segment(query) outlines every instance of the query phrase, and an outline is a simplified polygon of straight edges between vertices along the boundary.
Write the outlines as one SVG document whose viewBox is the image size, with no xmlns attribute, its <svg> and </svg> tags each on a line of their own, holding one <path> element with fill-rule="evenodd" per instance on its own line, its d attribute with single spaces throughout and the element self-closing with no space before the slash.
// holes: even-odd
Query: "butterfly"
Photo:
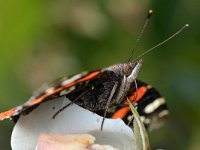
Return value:
<svg viewBox="0 0 200 150">
<path fill-rule="evenodd" d="M 86 72 L 80 73 L 82 74 L 77 74 L 69 78 L 63 78 L 41 88 L 35 91 L 28 101 L 23 104 L 4 112 L 0 113 L 0 120 L 3 120 L 7 118 L 17 121 L 20 115 L 26 115 L 42 103 L 50 100 L 54 100 L 56 97 L 65 96 L 74 103 L 75 103 L 82 107 L 98 114 L 103 115 L 103 113 L 109 104 L 106 117 L 117 118 L 122 118 L 125 122 L 130 121 L 131 111 L 127 103 L 127 97 L 137 108 L 138 112 L 141 116 L 141 118 L 147 128 L 153 128 L 159 125 L 168 116 L 169 112 L 166 103 L 165 99 L 153 88 L 149 85 L 141 81 L 136 79 L 139 71 L 142 65 L 143 60 L 141 59 L 138 61 L 125 63 L 123 64 L 118 64 L 114 65 L 94 71 Z M 63 112 L 58 112 L 55 116 Z"/>
</svg>

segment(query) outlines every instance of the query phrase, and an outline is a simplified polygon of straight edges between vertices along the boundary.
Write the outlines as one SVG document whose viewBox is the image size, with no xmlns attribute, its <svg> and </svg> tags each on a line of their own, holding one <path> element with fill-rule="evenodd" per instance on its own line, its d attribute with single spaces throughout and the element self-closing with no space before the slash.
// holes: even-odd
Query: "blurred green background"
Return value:
<svg viewBox="0 0 200 150">
<path fill-rule="evenodd" d="M 139 47 L 135 52 L 133 57 L 137 56 L 146 50 L 169 36 L 186 23 L 190 23 L 190 28 L 174 39 L 144 57 L 145 62 L 138 78 L 146 82 L 151 84 L 158 89 L 167 100 L 171 115 L 169 122 L 162 128 L 149 134 L 150 138 L 152 149 L 156 149 L 161 148 L 166 149 L 195 150 L 200 149 L 200 145 L 199 141 L 200 137 L 200 77 L 200 16 L 199 1 L 175 0 L 158 0 L 150 1 L 128 0 L 59 0 L 55 1 L 23 0 L 12 1 L 0 1 L 0 112 L 24 102 L 31 96 L 32 91 L 44 82 L 48 82 L 56 78 L 81 72 L 85 70 L 92 70 L 108 66 L 115 63 L 127 62 L 139 32 L 145 19 L 146 13 L 150 8 L 154 9 L 154 14 L 147 29 Z M 10 149 L 10 137 L 14 124 L 8 120 L 0 122 L 0 149 L 5 150 Z"/>
</svg>

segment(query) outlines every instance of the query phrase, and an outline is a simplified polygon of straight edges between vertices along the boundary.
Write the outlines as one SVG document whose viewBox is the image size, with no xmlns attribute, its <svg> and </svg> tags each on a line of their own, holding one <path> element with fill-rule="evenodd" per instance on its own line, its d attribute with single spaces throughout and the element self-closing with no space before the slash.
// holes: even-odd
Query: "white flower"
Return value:
<svg viewBox="0 0 200 150">
<path fill-rule="evenodd" d="M 60 97 L 47 102 L 42 103 L 42 104 L 27 115 L 23 116 L 22 114 L 13 130 L 11 141 L 11 146 L 13 150 L 34 150 L 38 143 L 38 139 L 41 134 L 60 135 L 65 135 L 63 136 L 78 134 L 89 134 L 95 137 L 96 140 L 95 143 L 103 145 L 109 145 L 117 149 L 122 150 L 131 150 L 135 149 L 135 137 L 131 128 L 124 123 L 121 119 L 105 119 L 103 127 L 103 131 L 100 130 L 102 119 L 102 117 L 79 106 L 75 104 L 71 105 L 58 114 L 55 119 L 52 119 L 53 115 L 61 108 L 65 105 L 71 101 L 64 97 Z"/>
</svg>

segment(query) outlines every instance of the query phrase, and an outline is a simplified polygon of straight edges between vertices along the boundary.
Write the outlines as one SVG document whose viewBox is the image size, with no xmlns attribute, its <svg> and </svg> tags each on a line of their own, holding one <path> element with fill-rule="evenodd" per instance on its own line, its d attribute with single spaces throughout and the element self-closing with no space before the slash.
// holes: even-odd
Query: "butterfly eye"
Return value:
<svg viewBox="0 0 200 150">
<path fill-rule="evenodd" d="M 131 74 L 132 70 L 132 68 L 130 64 L 125 64 L 124 67 L 124 72 L 126 76 L 129 76 Z"/>
</svg>

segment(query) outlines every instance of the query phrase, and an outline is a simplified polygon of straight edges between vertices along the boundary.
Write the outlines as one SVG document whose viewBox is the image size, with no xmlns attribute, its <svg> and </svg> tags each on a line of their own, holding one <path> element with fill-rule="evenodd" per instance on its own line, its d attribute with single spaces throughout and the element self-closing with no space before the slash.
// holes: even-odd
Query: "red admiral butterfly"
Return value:
<svg viewBox="0 0 200 150">
<path fill-rule="evenodd" d="M 168 111 L 164 100 L 157 91 L 150 86 L 138 80 L 137 81 L 138 89 L 136 88 L 135 83 L 136 77 L 142 65 L 142 59 L 136 62 L 132 62 L 124 64 L 119 64 L 115 65 L 95 71 L 87 73 L 78 74 L 68 79 L 62 80 L 55 82 L 53 86 L 47 87 L 46 88 L 35 92 L 31 98 L 24 104 L 17 107 L 9 110 L 0 114 L 0 120 L 10 118 L 16 121 L 21 114 L 26 115 L 37 106 L 41 103 L 55 98 L 64 95 L 73 102 L 87 109 L 102 115 L 105 109 L 109 98 L 109 105 L 108 116 L 115 118 L 121 118 L 127 120 L 129 115 L 131 115 L 131 110 L 127 105 L 125 99 L 128 97 L 130 101 L 131 101 L 137 104 L 138 111 L 140 115 L 141 115 L 146 126 L 150 126 L 150 120 L 159 120 L 168 115 Z M 115 109 L 114 111 L 109 110 L 111 109 Z"/>
</svg>

